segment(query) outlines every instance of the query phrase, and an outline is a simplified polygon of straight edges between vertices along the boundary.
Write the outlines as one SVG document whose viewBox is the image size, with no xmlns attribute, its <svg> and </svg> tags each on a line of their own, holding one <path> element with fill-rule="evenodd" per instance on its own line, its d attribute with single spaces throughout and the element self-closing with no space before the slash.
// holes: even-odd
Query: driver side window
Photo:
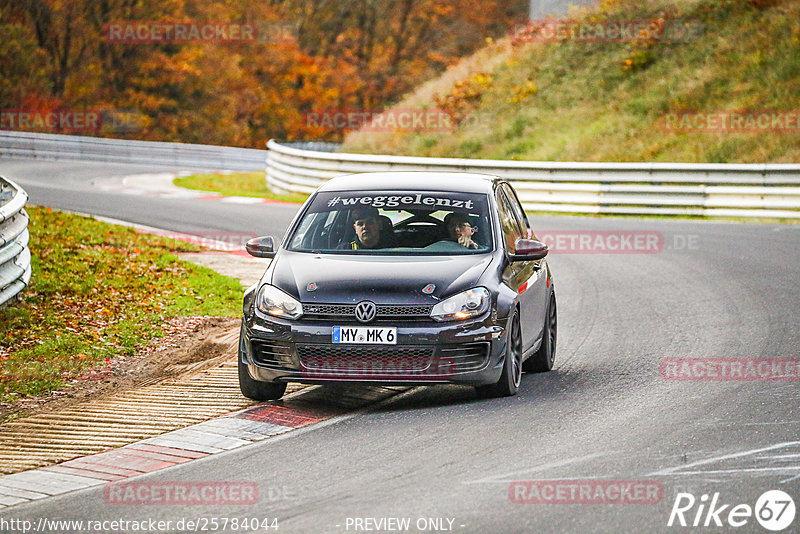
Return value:
<svg viewBox="0 0 800 534">
<path fill-rule="evenodd" d="M 527 237 L 527 228 L 521 227 L 520 222 L 515 215 L 510 201 L 502 189 L 498 189 L 497 194 L 498 210 L 505 243 L 507 252 L 513 255 L 516 250 L 515 245 L 517 240 Z"/>
<path fill-rule="evenodd" d="M 527 239 L 531 237 L 531 231 L 529 222 L 525 213 L 515 193 L 508 184 L 503 184 L 502 187 L 503 192 L 506 196 L 508 202 L 514 216 L 523 232 L 523 238 Z"/>
</svg>

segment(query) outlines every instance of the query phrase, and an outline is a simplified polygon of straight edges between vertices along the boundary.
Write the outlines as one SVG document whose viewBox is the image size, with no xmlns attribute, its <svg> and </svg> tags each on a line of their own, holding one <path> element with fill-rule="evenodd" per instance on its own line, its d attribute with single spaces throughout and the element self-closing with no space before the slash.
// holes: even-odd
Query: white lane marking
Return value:
<svg viewBox="0 0 800 534">
<path fill-rule="evenodd" d="M 224 451 L 224 449 L 202 445 L 190 442 L 164 438 L 160 436 L 155 436 L 157 437 L 149 438 L 135 443 L 154 445 L 183 450 L 206 453 L 209 455 L 213 455 Z"/>
<path fill-rule="evenodd" d="M 18 498 L 14 497 L 8 497 L 0 495 L 0 508 L 7 506 L 29 502 L 25 499 Z"/>
<path fill-rule="evenodd" d="M 595 453 L 579 457 L 556 461 L 538 465 L 534 467 L 491 476 L 480 479 L 464 482 L 464 484 L 495 483 L 508 483 L 514 481 L 514 479 L 506 479 L 506 477 L 514 477 L 518 475 L 545 471 L 549 469 L 567 466 L 588 461 L 597 458 L 609 456 L 615 454 L 616 450 L 611 452 Z M 599 477 L 580 477 L 584 479 Z"/>
<path fill-rule="evenodd" d="M 723 424 L 733 425 L 740 426 L 754 426 L 777 425 L 791 425 L 800 423 L 800 420 L 785 421 L 765 422 L 752 422 L 744 423 L 740 421 L 736 420 L 713 420 L 703 423 L 706 426 L 717 426 Z"/>
<path fill-rule="evenodd" d="M 122 176 L 118 176 L 106 179 L 99 178 L 92 180 L 91 185 L 106 192 L 133 195 L 167 198 L 184 198 L 188 199 L 219 194 L 214 192 L 183 188 L 174 184 L 174 179 L 178 177 L 204 173 L 199 170 L 195 172 L 185 171 L 137 174 Z"/>
<path fill-rule="evenodd" d="M 671 473 L 676 476 L 689 475 L 696 475 L 700 474 L 704 475 L 709 474 L 728 474 L 750 472 L 772 472 L 795 471 L 800 471 L 800 466 L 788 466 L 784 467 L 774 467 L 752 468 L 738 468 L 734 469 L 712 470 L 686 471 Z"/>
<path fill-rule="evenodd" d="M 177 188 L 173 184 L 173 180 L 177 175 L 176 173 L 168 172 L 164 172 L 162 173 L 158 173 L 140 174 L 124 176 L 121 181 L 124 186 L 131 187 L 129 186 L 141 187 L 145 185 L 152 189 L 156 189 L 160 190 Z"/>
<path fill-rule="evenodd" d="M 785 454 L 783 455 L 766 456 L 762 456 L 755 458 L 758 460 L 764 460 L 787 459 L 800 458 L 800 454 Z"/>
<path fill-rule="evenodd" d="M 0 496 L 20 497 L 29 500 L 33 500 L 47 497 L 47 495 L 43 493 L 16 488 L 12 488 L 4 486 L 0 482 Z"/>
<path fill-rule="evenodd" d="M 710 458 L 683 465 L 662 469 L 649 474 L 648 476 L 666 476 L 676 474 L 684 474 L 686 470 L 700 466 L 722 461 L 750 456 L 777 449 L 800 445 L 799 441 L 781 443 L 766 447 L 738 452 Z M 706 471 L 710 473 L 714 471 Z"/>
<path fill-rule="evenodd" d="M 800 474 L 797 475 L 790 478 L 779 481 L 779 483 L 784 484 L 790 482 L 794 482 L 792 481 L 800 479 Z"/>
<path fill-rule="evenodd" d="M 229 197 L 223 197 L 219 200 L 222 202 L 240 204 L 258 204 L 262 203 L 264 199 L 261 198 L 251 197 L 227 196 Z"/>
<path fill-rule="evenodd" d="M 250 444 L 249 440 L 223 436 L 218 434 L 196 430 L 193 426 L 182 429 L 161 435 L 166 439 L 177 441 L 184 441 L 195 444 L 226 450 Z"/>
<path fill-rule="evenodd" d="M 52 495 L 56 495 L 105 483 L 105 481 L 97 479 L 79 476 L 62 474 L 39 470 L 32 470 L 13 474 L 2 477 L 2 487 Z"/>
<path fill-rule="evenodd" d="M 191 199 L 199 196 L 195 193 L 191 192 L 177 192 L 175 193 L 164 193 L 159 195 L 160 198 L 169 199 Z"/>
<path fill-rule="evenodd" d="M 259 441 L 284 432 L 292 430 L 293 428 L 274 424 L 248 420 L 231 417 L 223 417 L 218 419 L 214 419 L 197 424 L 192 428 L 208 433 L 254 441 Z"/>
</svg>

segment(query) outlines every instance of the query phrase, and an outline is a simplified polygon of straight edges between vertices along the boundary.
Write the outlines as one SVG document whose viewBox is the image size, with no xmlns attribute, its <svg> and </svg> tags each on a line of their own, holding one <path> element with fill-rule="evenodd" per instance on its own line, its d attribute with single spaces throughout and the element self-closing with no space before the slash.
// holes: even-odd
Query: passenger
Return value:
<svg viewBox="0 0 800 534">
<path fill-rule="evenodd" d="M 444 220 L 448 230 L 451 240 L 457 242 L 461 245 L 467 248 L 477 249 L 480 246 L 471 238 L 479 229 L 471 225 L 464 214 L 454 212 L 447 215 Z"/>
<path fill-rule="evenodd" d="M 360 249 L 376 249 L 385 248 L 393 246 L 390 238 L 382 227 L 380 217 L 377 209 L 373 207 L 367 207 L 354 210 L 353 215 L 354 224 L 353 225 L 356 235 L 356 239 L 350 242 L 348 248 L 355 250 Z"/>
</svg>

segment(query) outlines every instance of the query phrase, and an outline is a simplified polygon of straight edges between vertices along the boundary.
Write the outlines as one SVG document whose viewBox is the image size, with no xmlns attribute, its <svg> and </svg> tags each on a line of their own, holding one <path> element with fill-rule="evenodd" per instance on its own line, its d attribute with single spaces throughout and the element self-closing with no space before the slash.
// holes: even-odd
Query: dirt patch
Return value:
<svg viewBox="0 0 800 534">
<path fill-rule="evenodd" d="M 0 404 L 0 424 L 19 418 L 66 408 L 84 401 L 122 392 L 139 386 L 151 384 L 188 372 L 214 367 L 235 356 L 238 340 L 240 319 L 212 317 L 183 317 L 168 321 L 164 337 L 155 340 L 149 345 L 132 356 L 110 360 L 104 366 L 96 368 L 73 380 L 63 389 L 42 396 L 26 398 L 12 404 Z"/>
</svg>

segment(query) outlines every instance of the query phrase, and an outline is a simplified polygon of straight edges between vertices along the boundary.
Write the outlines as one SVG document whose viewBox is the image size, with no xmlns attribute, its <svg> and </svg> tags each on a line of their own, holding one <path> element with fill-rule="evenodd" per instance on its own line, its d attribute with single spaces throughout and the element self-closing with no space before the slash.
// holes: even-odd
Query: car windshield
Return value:
<svg viewBox="0 0 800 534">
<path fill-rule="evenodd" d="M 394 191 L 390 192 L 323 192 L 316 195 L 289 239 L 288 249 L 293 251 L 350 254 L 426 255 L 455 255 L 485 253 L 493 248 L 492 236 L 486 195 L 445 192 Z"/>
</svg>

